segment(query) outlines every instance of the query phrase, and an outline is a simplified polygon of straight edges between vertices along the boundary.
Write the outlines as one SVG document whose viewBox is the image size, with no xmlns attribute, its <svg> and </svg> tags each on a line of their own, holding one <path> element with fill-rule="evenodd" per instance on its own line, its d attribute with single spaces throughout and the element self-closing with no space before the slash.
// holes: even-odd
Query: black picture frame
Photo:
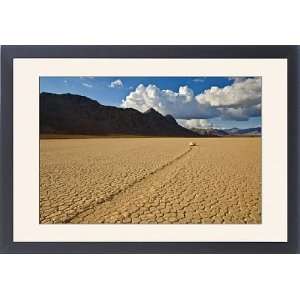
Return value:
<svg viewBox="0 0 300 300">
<path fill-rule="evenodd" d="M 157 45 L 153 46 L 1 46 L 1 53 L 1 180 L 0 188 L 1 192 L 0 201 L 0 253 L 298 253 L 300 248 L 300 241 L 299 234 L 300 230 L 299 179 L 299 124 L 300 108 L 299 104 L 300 86 L 299 82 L 300 64 L 300 46 L 294 46 L 174 46 L 162 46 Z M 288 194 L 288 242 L 13 242 L 13 235 L 13 62 L 14 58 L 169 58 L 245 58 L 249 59 L 266 58 L 288 58 L 288 63 Z"/>
</svg>

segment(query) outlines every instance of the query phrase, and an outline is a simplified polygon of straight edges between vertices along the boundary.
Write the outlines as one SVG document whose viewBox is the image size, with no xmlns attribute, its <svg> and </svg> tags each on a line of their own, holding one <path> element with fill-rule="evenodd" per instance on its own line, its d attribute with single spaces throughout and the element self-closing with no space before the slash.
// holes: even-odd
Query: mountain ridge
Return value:
<svg viewBox="0 0 300 300">
<path fill-rule="evenodd" d="M 40 134 L 61 134 L 98 135 L 125 135 L 142 136 L 205 137 L 255 136 L 261 136 L 261 127 L 257 127 L 244 129 L 234 128 L 227 129 L 207 128 L 186 128 L 178 124 L 176 120 L 172 115 L 168 114 L 164 116 L 153 108 L 150 108 L 143 113 L 133 108 L 123 108 L 104 105 L 88 97 L 69 93 L 61 94 L 42 92 L 40 95 Z"/>
<path fill-rule="evenodd" d="M 255 127 L 253 128 L 240 129 L 238 128 L 223 129 L 211 128 L 193 128 L 189 129 L 197 133 L 201 136 L 214 136 L 218 137 L 229 136 L 261 136 L 261 127 Z"/>
<path fill-rule="evenodd" d="M 168 136 L 189 137 L 198 136 L 198 134 L 179 125 L 172 116 L 164 116 L 152 108 L 143 113 L 131 108 L 121 108 L 103 105 L 98 102 L 87 97 L 68 93 L 66 94 L 57 94 L 44 92 L 40 94 L 40 134 L 80 134 L 103 135 L 134 135 L 157 136 Z"/>
</svg>

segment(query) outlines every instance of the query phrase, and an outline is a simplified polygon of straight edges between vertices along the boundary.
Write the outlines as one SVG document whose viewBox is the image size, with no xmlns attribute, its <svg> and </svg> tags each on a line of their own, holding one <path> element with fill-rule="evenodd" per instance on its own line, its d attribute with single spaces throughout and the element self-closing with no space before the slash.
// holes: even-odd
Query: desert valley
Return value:
<svg viewBox="0 0 300 300">
<path fill-rule="evenodd" d="M 192 130 L 181 127 L 171 115 L 164 116 L 152 109 L 142 113 L 134 109 L 105 106 L 85 97 L 70 94 L 60 95 L 41 92 L 40 101 L 40 223 L 47 224 L 59 223 L 124 224 L 246 224 L 261 223 L 261 132 L 260 128 L 222 130 L 218 129 Z"/>
</svg>

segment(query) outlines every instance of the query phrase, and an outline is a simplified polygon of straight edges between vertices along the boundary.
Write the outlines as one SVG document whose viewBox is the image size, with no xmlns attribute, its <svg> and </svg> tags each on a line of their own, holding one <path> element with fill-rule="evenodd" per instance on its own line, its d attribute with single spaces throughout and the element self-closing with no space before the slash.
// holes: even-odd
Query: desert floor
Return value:
<svg viewBox="0 0 300 300">
<path fill-rule="evenodd" d="M 41 140 L 40 145 L 40 223 L 218 223 L 240 224 L 245 223 L 261 223 L 261 138 L 117 138 Z M 191 141 L 196 142 L 197 146 L 189 147 Z"/>
</svg>

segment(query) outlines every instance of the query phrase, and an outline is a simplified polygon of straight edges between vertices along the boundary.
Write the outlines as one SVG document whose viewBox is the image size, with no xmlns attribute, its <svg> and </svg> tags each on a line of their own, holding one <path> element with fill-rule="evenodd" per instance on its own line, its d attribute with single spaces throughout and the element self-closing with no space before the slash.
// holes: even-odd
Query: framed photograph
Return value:
<svg viewBox="0 0 300 300">
<path fill-rule="evenodd" d="M 1 46 L 1 200 L 0 204 L 1 252 L 7 253 L 299 253 L 299 157 L 299 46 Z"/>
</svg>

